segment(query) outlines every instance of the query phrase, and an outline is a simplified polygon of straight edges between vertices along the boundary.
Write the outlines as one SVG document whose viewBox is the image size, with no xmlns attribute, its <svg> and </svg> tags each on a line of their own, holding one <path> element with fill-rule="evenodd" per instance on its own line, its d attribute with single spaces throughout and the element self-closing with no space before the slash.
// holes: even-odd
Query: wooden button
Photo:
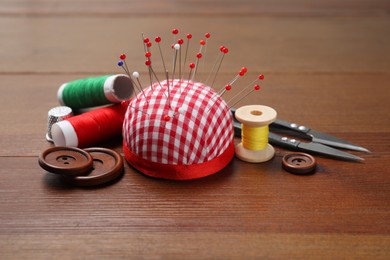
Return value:
<svg viewBox="0 0 390 260">
<path fill-rule="evenodd" d="M 309 174 L 314 173 L 316 166 L 316 162 L 314 157 L 308 154 L 304 153 L 292 153 L 285 155 L 282 160 L 282 165 L 285 170 L 291 173 L 298 174 Z"/>
<path fill-rule="evenodd" d="M 91 155 L 93 159 L 93 166 L 92 170 L 88 175 L 78 176 L 65 176 L 64 180 L 72 184 L 79 186 L 94 186 L 104 184 L 113 180 L 117 178 L 123 171 L 123 159 L 121 155 L 115 151 L 109 149 L 103 148 L 88 148 L 84 150 Z"/>
<path fill-rule="evenodd" d="M 90 154 L 78 148 L 72 147 L 66 147 L 56 146 L 58 147 L 53 147 L 46 150 L 39 156 L 39 165 L 48 172 L 72 176 L 78 175 L 82 175 L 88 173 L 92 167 L 93 163 L 92 158 Z"/>
</svg>

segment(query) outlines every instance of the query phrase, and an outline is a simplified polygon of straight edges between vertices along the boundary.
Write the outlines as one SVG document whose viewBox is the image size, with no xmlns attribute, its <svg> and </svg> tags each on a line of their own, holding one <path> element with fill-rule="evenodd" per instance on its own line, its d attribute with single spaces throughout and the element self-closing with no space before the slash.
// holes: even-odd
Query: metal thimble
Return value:
<svg viewBox="0 0 390 260">
<path fill-rule="evenodd" d="M 71 108 L 66 106 L 57 106 L 59 107 L 55 107 L 49 110 L 48 115 L 48 128 L 46 136 L 47 141 L 52 142 L 53 142 L 52 137 L 51 131 L 52 125 L 56 123 L 64 120 L 73 116 L 73 113 Z"/>
</svg>

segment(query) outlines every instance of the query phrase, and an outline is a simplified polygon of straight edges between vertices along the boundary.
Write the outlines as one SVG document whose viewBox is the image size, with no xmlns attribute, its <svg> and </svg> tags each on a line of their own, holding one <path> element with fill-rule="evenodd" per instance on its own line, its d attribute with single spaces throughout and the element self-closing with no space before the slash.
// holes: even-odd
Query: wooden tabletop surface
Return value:
<svg viewBox="0 0 390 260">
<path fill-rule="evenodd" d="M 0 0 L 0 120 L 0 259 L 117 259 L 122 258 L 183 259 L 324 258 L 389 259 L 390 255 L 390 32 L 390 2 L 385 0 L 312 1 L 308 0 L 180 1 L 59 1 Z M 122 72 L 116 65 L 119 53 L 125 52 L 130 70 L 139 70 L 146 80 L 141 32 L 152 38 L 160 34 L 164 39 L 171 39 L 170 29 L 179 28 L 181 36 L 192 32 L 196 43 L 207 31 L 211 33 L 206 64 L 198 72 L 201 79 L 209 71 L 219 45 L 230 47 L 214 86 L 221 87 L 233 77 L 242 66 L 247 66 L 249 73 L 239 84 L 249 82 L 260 73 L 266 75 L 260 93 L 251 95 L 236 105 L 260 104 L 270 106 L 277 110 L 279 118 L 300 123 L 322 132 L 332 134 L 368 148 L 372 154 L 351 152 L 366 159 L 361 163 L 348 162 L 317 156 L 318 172 L 309 176 L 292 175 L 281 169 L 281 159 L 289 151 L 276 147 L 276 155 L 270 162 L 251 164 L 235 159 L 219 173 L 202 179 L 181 182 L 155 179 L 144 176 L 125 163 L 124 176 L 111 185 L 97 188 L 78 188 L 63 184 L 58 178 L 38 166 L 38 155 L 52 145 L 45 140 L 48 110 L 58 105 L 55 92 L 62 83 L 86 77 Z M 123 154 L 120 139 L 96 145 L 114 149 Z M 195 54 L 197 45 L 193 43 L 191 51 Z"/>
</svg>

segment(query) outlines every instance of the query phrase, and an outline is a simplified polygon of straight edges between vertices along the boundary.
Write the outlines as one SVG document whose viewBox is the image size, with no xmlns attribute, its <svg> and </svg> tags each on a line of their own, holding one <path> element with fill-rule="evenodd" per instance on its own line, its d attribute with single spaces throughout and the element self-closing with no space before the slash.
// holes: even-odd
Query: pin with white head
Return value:
<svg viewBox="0 0 390 260">
<path fill-rule="evenodd" d="M 149 104 L 148 100 L 146 96 L 141 83 L 139 79 L 139 75 L 140 76 L 138 72 L 136 71 L 135 70 L 132 74 L 132 75 L 136 80 L 137 81 L 132 80 L 132 81 L 137 88 L 140 89 L 147 103 Z M 129 76 L 131 79 L 130 75 Z"/>
<path fill-rule="evenodd" d="M 173 45 L 174 53 L 173 63 L 172 74 L 172 80 L 176 79 L 175 78 L 176 68 L 177 58 L 178 50 L 180 50 L 180 44 L 177 43 Z"/>
</svg>

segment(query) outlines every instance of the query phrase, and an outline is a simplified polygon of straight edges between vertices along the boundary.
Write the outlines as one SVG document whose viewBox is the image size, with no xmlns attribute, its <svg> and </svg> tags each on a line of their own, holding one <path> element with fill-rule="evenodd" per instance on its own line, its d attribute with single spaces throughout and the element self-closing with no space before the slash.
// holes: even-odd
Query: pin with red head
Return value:
<svg viewBox="0 0 390 260">
<path fill-rule="evenodd" d="M 219 50 L 220 50 L 219 54 L 218 54 L 216 59 L 210 72 L 206 80 L 205 79 L 205 83 L 207 83 L 212 75 L 215 75 L 211 78 L 213 78 L 212 82 L 209 87 L 213 87 L 218 73 L 222 64 L 225 54 L 226 54 L 230 51 L 224 46 L 220 46 Z"/>
<path fill-rule="evenodd" d="M 254 91 L 256 91 L 260 90 L 260 85 L 256 83 L 258 82 L 256 81 L 263 80 L 264 80 L 264 76 L 263 74 L 259 74 L 257 78 L 252 82 L 250 83 L 245 87 L 238 93 L 229 100 L 227 101 L 228 105 L 230 103 L 238 97 L 239 97 L 251 86 L 253 86 L 253 88 L 250 92 L 246 94 L 242 97 L 236 101 L 231 106 L 231 107 L 238 103 L 240 101 L 244 98 L 246 97 Z M 241 70 L 246 72 L 246 68 L 243 67 Z M 256 85 L 253 85 L 254 84 Z"/>
</svg>

